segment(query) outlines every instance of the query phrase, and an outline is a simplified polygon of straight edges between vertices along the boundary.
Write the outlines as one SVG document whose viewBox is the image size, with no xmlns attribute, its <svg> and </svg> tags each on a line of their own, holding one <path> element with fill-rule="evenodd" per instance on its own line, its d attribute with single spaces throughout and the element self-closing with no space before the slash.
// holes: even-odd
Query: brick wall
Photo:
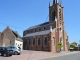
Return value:
<svg viewBox="0 0 80 60">
<path fill-rule="evenodd" d="M 27 48 L 27 50 L 37 50 L 37 51 L 49 51 L 49 41 L 50 41 L 50 38 L 49 35 L 41 35 L 41 36 L 29 37 L 29 38 L 25 38 L 24 40 L 27 40 L 30 39 L 31 41 L 33 41 L 33 39 L 35 38 L 35 45 L 32 44 L 31 45 L 26 45 L 26 42 L 23 43 L 24 44 L 24 49 L 26 49 Z M 48 44 L 47 45 L 44 45 L 44 38 L 47 37 L 48 40 Z M 38 38 L 40 38 L 40 45 L 38 45 Z M 25 45 L 26 45 L 26 46 Z"/>
</svg>

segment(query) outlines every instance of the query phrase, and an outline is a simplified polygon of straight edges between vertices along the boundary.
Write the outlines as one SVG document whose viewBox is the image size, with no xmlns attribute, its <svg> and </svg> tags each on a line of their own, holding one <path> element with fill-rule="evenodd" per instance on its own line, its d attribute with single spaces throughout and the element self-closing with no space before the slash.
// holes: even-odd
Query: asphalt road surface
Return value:
<svg viewBox="0 0 80 60">
<path fill-rule="evenodd" d="M 76 54 L 72 54 L 63 56 L 50 58 L 44 59 L 42 60 L 80 60 L 80 53 L 74 53 Z"/>
</svg>

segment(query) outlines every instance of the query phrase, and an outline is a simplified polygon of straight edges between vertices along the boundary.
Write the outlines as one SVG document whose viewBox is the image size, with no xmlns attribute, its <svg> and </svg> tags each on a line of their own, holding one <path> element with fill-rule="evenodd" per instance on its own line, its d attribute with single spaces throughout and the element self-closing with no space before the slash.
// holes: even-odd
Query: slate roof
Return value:
<svg viewBox="0 0 80 60">
<path fill-rule="evenodd" d="M 23 42 L 22 38 L 16 38 L 17 41 L 19 41 Z"/>
<path fill-rule="evenodd" d="M 15 31 L 11 30 L 16 37 L 17 40 L 19 41 L 23 41 L 20 35 L 19 35 L 17 31 Z"/>
<path fill-rule="evenodd" d="M 17 31 L 15 31 L 11 30 L 16 37 L 20 37 L 20 36 Z"/>
<path fill-rule="evenodd" d="M 26 35 L 23 37 L 28 37 L 32 36 L 43 35 L 51 33 L 50 32 L 50 30 L 46 30 L 44 31 L 43 31 L 32 33 Z"/>
<path fill-rule="evenodd" d="M 28 28 L 27 30 L 35 28 L 46 25 L 54 22 L 46 22 L 38 25 L 33 26 Z"/>
</svg>

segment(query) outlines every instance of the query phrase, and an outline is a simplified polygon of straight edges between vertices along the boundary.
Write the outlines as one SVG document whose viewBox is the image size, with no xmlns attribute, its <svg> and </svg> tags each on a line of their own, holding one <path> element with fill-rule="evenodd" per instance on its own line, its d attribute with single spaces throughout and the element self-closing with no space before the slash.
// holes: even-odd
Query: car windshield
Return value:
<svg viewBox="0 0 80 60">
<path fill-rule="evenodd" d="M 1 47 L 0 50 L 7 50 L 7 48 L 5 47 Z"/>
<path fill-rule="evenodd" d="M 13 49 L 17 49 L 17 47 L 11 46 L 10 46 L 6 48 Z"/>
</svg>

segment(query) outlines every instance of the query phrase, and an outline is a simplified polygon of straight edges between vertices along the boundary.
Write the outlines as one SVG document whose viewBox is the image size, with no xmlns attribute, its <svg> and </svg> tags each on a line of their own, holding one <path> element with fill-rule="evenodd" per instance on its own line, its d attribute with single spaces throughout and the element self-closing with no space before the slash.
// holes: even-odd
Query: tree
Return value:
<svg viewBox="0 0 80 60">
<path fill-rule="evenodd" d="M 70 44 L 70 51 L 73 51 L 75 46 L 75 44 Z"/>
<path fill-rule="evenodd" d="M 70 44 L 70 48 L 74 48 L 76 46 L 74 44 Z"/>
<path fill-rule="evenodd" d="M 61 50 L 61 49 L 63 46 L 61 42 L 60 42 L 56 45 L 60 48 L 60 52 Z"/>
</svg>

